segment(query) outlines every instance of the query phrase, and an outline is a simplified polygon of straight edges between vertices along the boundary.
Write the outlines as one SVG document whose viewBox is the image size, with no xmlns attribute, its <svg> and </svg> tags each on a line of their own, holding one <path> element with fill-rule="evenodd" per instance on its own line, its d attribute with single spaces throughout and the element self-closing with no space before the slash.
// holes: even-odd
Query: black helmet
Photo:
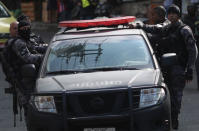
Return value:
<svg viewBox="0 0 199 131">
<path fill-rule="evenodd" d="M 179 17 L 180 15 L 180 9 L 177 5 L 173 4 L 168 8 L 168 14 L 173 13 L 178 15 Z"/>
<path fill-rule="evenodd" d="M 18 25 L 18 30 L 20 30 L 20 28 L 26 26 L 30 26 L 30 23 L 28 21 L 22 20 L 24 21 L 20 21 Z"/>
<path fill-rule="evenodd" d="M 23 15 L 20 15 L 17 19 L 18 22 L 28 20 L 29 19 L 28 16 L 24 15 L 26 14 L 21 14 Z"/>
<path fill-rule="evenodd" d="M 23 37 L 23 38 L 28 40 L 30 38 L 31 30 L 30 28 L 22 29 L 20 29 L 21 27 L 30 26 L 30 23 L 27 21 L 20 21 L 18 25 L 18 32 L 19 36 Z"/>
</svg>

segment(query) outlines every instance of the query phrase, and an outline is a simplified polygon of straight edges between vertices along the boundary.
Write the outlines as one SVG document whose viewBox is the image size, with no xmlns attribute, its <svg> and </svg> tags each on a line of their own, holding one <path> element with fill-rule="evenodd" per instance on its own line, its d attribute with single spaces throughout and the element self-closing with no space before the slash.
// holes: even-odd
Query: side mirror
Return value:
<svg viewBox="0 0 199 131">
<path fill-rule="evenodd" d="M 21 71 L 22 77 L 25 78 L 36 78 L 37 74 L 36 72 L 36 68 L 34 64 L 27 64 L 23 66 L 22 65 Z"/>
<path fill-rule="evenodd" d="M 163 68 L 167 68 L 171 66 L 176 65 L 178 62 L 176 53 L 167 53 L 163 55 L 162 56 L 160 62 L 161 67 Z"/>
</svg>

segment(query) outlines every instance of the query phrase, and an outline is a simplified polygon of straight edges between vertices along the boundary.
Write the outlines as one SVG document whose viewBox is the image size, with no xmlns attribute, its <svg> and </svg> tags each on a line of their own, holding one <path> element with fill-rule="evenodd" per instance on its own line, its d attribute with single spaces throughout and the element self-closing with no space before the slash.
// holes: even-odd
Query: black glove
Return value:
<svg viewBox="0 0 199 131">
<path fill-rule="evenodd" d="M 143 24 L 141 23 L 136 23 L 136 28 L 139 29 L 143 28 Z"/>
<path fill-rule="evenodd" d="M 141 23 L 135 23 L 127 25 L 130 27 L 128 28 L 135 29 L 139 29 L 143 28 L 144 25 Z"/>
<path fill-rule="evenodd" d="M 193 69 L 192 68 L 188 68 L 185 75 L 187 81 L 188 80 L 193 80 Z"/>
</svg>

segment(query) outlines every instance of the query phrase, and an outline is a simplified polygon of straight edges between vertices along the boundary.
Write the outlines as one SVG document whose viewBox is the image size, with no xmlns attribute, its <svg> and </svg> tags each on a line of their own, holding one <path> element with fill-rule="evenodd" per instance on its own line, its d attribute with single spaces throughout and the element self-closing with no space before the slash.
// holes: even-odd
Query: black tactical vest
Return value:
<svg viewBox="0 0 199 131">
<path fill-rule="evenodd" d="M 186 67 L 186 66 L 188 59 L 188 51 L 187 51 L 185 42 L 183 37 L 181 33 L 181 29 L 186 26 L 185 24 L 181 23 L 181 24 L 174 28 L 172 28 L 168 29 L 167 36 L 164 38 L 163 38 L 166 43 L 167 43 L 168 47 L 167 46 L 168 53 L 175 53 L 177 54 L 178 62 L 181 66 Z"/>
</svg>

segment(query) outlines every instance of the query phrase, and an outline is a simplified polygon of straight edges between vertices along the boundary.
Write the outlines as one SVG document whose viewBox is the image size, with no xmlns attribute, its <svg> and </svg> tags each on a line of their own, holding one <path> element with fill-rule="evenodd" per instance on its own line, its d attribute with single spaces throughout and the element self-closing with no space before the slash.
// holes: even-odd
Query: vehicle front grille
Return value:
<svg viewBox="0 0 199 131">
<path fill-rule="evenodd" d="M 93 115 L 110 114 L 115 114 L 124 112 L 128 111 L 130 107 L 129 100 L 129 95 L 127 90 L 105 90 L 103 91 L 94 91 L 88 92 L 90 91 L 85 92 L 81 92 L 75 93 L 76 92 L 66 94 L 66 101 L 65 99 L 66 105 L 66 111 L 68 115 L 73 116 L 89 116 Z M 131 92 L 132 93 L 133 109 L 137 109 L 139 106 L 140 94 L 140 90 L 136 89 Z M 63 100 L 64 100 L 62 96 L 55 96 L 55 102 L 58 113 L 62 113 L 63 111 Z"/>
</svg>

